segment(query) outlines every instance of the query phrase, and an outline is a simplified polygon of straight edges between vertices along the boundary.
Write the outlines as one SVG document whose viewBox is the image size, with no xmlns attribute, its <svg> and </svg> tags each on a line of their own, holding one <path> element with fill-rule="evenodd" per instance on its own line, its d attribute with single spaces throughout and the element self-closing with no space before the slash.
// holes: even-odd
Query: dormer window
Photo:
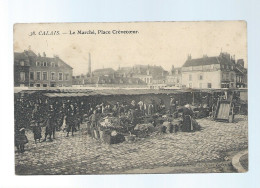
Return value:
<svg viewBox="0 0 260 188">
<path fill-rule="evenodd" d="M 51 62 L 51 67 L 55 67 L 55 63 L 53 62 Z"/>
<path fill-rule="evenodd" d="M 36 62 L 36 66 L 40 66 L 40 62 Z"/>
<path fill-rule="evenodd" d="M 43 66 L 47 67 L 45 66 L 47 66 L 47 62 L 43 62 Z"/>
</svg>

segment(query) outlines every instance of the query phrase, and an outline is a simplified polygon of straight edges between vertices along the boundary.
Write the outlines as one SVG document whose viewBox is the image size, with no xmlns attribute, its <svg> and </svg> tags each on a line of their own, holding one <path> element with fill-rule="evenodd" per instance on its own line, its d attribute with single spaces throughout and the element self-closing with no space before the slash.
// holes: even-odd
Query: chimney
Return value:
<svg viewBox="0 0 260 188">
<path fill-rule="evenodd" d="M 188 54 L 188 58 L 186 59 L 191 60 L 192 56 L 191 58 L 191 54 Z"/>
<path fill-rule="evenodd" d="M 242 59 L 238 59 L 237 62 L 237 64 L 244 68 L 244 60 Z"/>
<path fill-rule="evenodd" d="M 40 53 L 38 53 L 38 57 L 41 57 Z"/>
<path fill-rule="evenodd" d="M 46 57 L 46 53 L 44 51 L 43 53 L 43 57 Z"/>
<path fill-rule="evenodd" d="M 54 58 L 59 58 L 59 56 L 57 55 L 53 55 Z"/>
<path fill-rule="evenodd" d="M 91 74 L 91 54 L 89 52 L 89 56 L 88 69 L 88 73 Z"/>
<path fill-rule="evenodd" d="M 172 76 L 174 69 L 174 65 L 173 64 L 170 72 Z"/>
</svg>

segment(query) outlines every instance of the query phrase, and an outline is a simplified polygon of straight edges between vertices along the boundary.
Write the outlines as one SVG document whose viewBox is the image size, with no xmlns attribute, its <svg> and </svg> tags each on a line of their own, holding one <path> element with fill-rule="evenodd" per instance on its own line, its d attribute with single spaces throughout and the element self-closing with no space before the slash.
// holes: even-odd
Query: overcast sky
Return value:
<svg viewBox="0 0 260 188">
<path fill-rule="evenodd" d="M 165 70 L 170 70 L 171 66 L 180 67 L 186 61 L 188 53 L 194 58 L 202 57 L 205 53 L 209 56 L 218 56 L 221 50 L 235 56 L 236 59 L 244 58 L 247 67 L 247 43 L 246 22 L 236 21 L 234 22 L 171 22 L 115 23 L 82 23 L 60 24 L 18 24 L 14 26 L 14 51 L 19 52 L 28 49 L 29 45 L 36 54 L 45 52 L 49 56 L 57 55 L 72 67 L 74 75 L 83 74 L 87 73 L 89 54 L 91 53 L 92 70 L 105 67 L 106 68 L 110 67 L 116 69 L 120 66 L 132 66 L 136 64 L 140 64 L 161 65 Z M 117 30 L 126 31 L 124 30 L 138 31 L 138 34 L 98 34 L 98 29 L 108 31 Z M 73 31 L 77 32 L 79 30 L 86 31 L 93 30 L 97 33 L 96 35 L 77 35 L 61 34 Z M 60 35 L 38 35 L 40 31 L 59 31 Z M 32 31 L 35 31 L 36 35 L 29 36 Z"/>
</svg>

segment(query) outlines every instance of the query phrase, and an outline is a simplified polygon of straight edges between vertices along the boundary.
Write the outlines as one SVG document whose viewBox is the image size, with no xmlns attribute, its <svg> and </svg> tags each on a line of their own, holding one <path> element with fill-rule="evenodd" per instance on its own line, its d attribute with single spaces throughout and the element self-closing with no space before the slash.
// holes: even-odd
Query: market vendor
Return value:
<svg viewBox="0 0 260 188">
<path fill-rule="evenodd" d="M 137 109 L 131 109 L 131 124 L 135 126 L 137 123 L 138 125 L 138 114 Z"/>
<path fill-rule="evenodd" d="M 140 110 L 142 115 L 144 115 L 144 109 L 145 111 L 144 107 L 144 103 L 141 99 L 138 103 L 139 107 Z"/>
</svg>

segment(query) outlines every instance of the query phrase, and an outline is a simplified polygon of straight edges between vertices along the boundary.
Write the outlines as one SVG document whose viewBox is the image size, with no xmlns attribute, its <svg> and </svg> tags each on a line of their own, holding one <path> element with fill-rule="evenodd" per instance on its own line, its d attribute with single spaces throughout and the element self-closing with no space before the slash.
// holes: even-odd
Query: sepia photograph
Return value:
<svg viewBox="0 0 260 188">
<path fill-rule="evenodd" d="M 13 37 L 14 137 L 15 175 L 84 175 L 107 174 L 168 174 L 191 173 L 243 173 L 248 171 L 248 109 L 248 69 L 247 46 L 247 23 L 243 21 L 196 21 L 192 22 L 148 22 L 74 23 L 21 23 L 13 25 Z"/>
</svg>

